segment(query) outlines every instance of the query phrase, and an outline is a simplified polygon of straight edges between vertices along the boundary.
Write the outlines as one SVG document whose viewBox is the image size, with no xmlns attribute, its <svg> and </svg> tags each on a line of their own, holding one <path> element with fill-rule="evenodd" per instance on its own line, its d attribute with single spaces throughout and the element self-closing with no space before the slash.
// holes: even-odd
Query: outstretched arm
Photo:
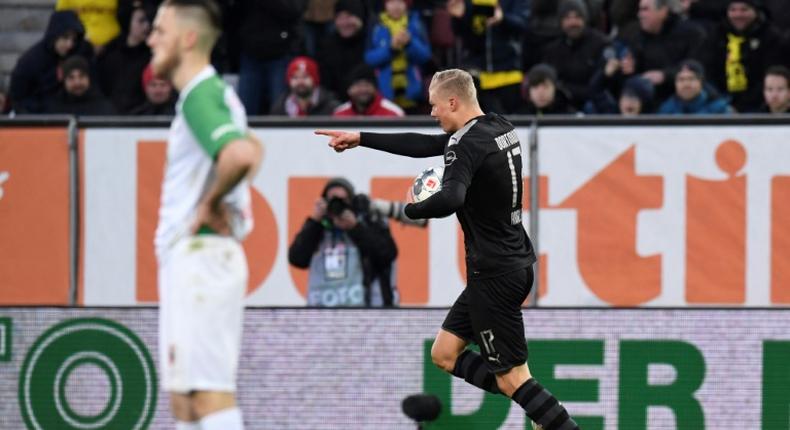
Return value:
<svg viewBox="0 0 790 430">
<path fill-rule="evenodd" d="M 413 157 L 429 157 L 442 155 L 445 145 L 449 139 L 449 135 L 445 134 L 439 135 L 427 135 L 416 133 L 403 133 L 389 134 L 350 132 L 327 130 L 315 130 L 316 134 L 332 137 L 329 144 L 336 152 L 341 152 L 358 146 L 362 146 L 395 154 Z"/>
</svg>

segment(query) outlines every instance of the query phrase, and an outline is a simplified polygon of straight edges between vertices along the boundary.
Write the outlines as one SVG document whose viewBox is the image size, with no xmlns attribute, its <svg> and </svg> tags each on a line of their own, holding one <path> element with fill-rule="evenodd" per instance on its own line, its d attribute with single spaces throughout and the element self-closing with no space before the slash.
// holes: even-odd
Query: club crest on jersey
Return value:
<svg viewBox="0 0 790 430">
<path fill-rule="evenodd" d="M 445 166 L 450 166 L 457 158 L 456 153 L 453 151 L 448 151 L 445 155 Z"/>
</svg>

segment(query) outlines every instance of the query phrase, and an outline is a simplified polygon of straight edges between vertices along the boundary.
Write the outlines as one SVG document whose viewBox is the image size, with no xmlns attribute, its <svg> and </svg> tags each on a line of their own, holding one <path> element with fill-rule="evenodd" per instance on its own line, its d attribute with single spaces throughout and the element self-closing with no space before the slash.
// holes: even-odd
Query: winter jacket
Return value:
<svg viewBox="0 0 790 430">
<path fill-rule="evenodd" d="M 545 46 L 543 56 L 544 62 L 551 65 L 556 69 L 558 78 L 569 92 L 571 97 L 570 103 L 579 109 L 590 96 L 590 81 L 600 67 L 603 49 L 609 44 L 607 37 L 597 30 L 587 28 L 579 39 L 575 40 L 563 37 Z"/>
<path fill-rule="evenodd" d="M 134 47 L 127 46 L 126 35 L 122 34 L 107 45 L 97 60 L 97 71 L 99 87 L 103 93 L 107 95 L 116 108 L 117 112 L 128 113 L 132 108 L 141 104 L 145 101 L 145 95 L 142 85 L 142 72 L 149 63 L 151 58 L 150 48 L 144 42 Z"/>
<path fill-rule="evenodd" d="M 82 96 L 75 96 L 67 93 L 63 88 L 57 93 L 47 109 L 47 113 L 58 114 L 65 114 L 87 116 L 116 115 L 116 112 L 111 102 L 98 91 L 92 87 Z"/>
<path fill-rule="evenodd" d="M 701 60 L 705 34 L 702 28 L 692 22 L 681 20 L 677 15 L 670 15 L 658 35 L 645 32 L 641 29 L 638 22 L 633 23 L 625 28 L 620 39 L 626 45 L 635 58 L 636 74 L 652 70 L 659 70 L 664 73 L 665 79 L 663 83 L 656 88 L 658 98 L 664 98 L 673 92 L 673 86 L 672 77 L 676 68 L 683 60 L 690 59 Z"/>
<path fill-rule="evenodd" d="M 301 19 L 306 7 L 307 0 L 243 0 L 241 7 L 241 20 L 238 35 L 243 53 L 259 60 L 268 60 L 280 58 L 290 55 L 298 51 L 301 38 L 299 27 L 301 23 Z"/>
<path fill-rule="evenodd" d="M 713 94 L 707 90 L 703 89 L 699 95 L 690 101 L 684 101 L 674 95 L 661 104 L 657 113 L 660 114 L 722 114 L 731 113 L 732 109 L 725 98 L 719 97 Z"/>
<path fill-rule="evenodd" d="M 521 41 L 526 30 L 530 12 L 530 0 L 499 0 L 503 15 L 503 20 L 497 25 L 490 27 L 475 24 L 480 20 L 475 18 L 475 12 L 470 0 L 466 0 L 466 7 L 464 16 L 460 19 L 453 19 L 453 26 L 456 34 L 462 36 L 464 51 L 462 62 L 467 68 L 472 68 L 486 72 L 495 72 L 521 70 L 522 58 Z"/>
<path fill-rule="evenodd" d="M 78 36 L 73 48 L 66 56 L 78 53 L 82 55 L 90 54 L 90 47 L 83 41 L 84 29 L 76 14 L 72 11 L 61 11 L 52 13 L 43 39 L 35 44 L 20 57 L 12 73 L 9 94 L 13 110 L 18 113 L 42 113 L 47 105 L 59 90 L 58 67 L 63 58 L 59 57 L 54 48 L 54 44 L 57 38 L 71 31 L 76 32 Z"/>
<path fill-rule="evenodd" d="M 349 70 L 353 70 L 357 65 L 364 63 L 364 58 L 366 43 L 365 31 L 361 29 L 356 35 L 347 39 L 343 38 L 336 32 L 319 40 L 319 48 L 316 54 L 316 59 L 320 69 L 321 85 L 336 94 L 345 94 L 348 85 L 347 78 Z"/>
<path fill-rule="evenodd" d="M 313 99 L 307 111 L 301 111 L 296 101 L 294 96 L 287 92 L 280 96 L 271 107 L 270 114 L 294 117 L 320 115 L 331 115 L 339 103 L 331 92 L 326 91 L 322 88 L 317 88 L 313 94 Z"/>
<path fill-rule="evenodd" d="M 392 277 L 393 263 L 397 255 L 397 248 L 385 220 L 370 218 L 358 215 L 358 224 L 352 229 L 345 231 L 333 227 L 329 221 L 318 222 L 310 218 L 307 219 L 289 247 L 288 260 L 291 265 L 300 268 L 309 268 L 308 305 L 321 306 L 351 306 L 370 305 L 371 288 L 375 285 L 380 288 L 383 306 L 392 306 L 394 289 Z M 333 277 L 327 274 L 323 254 L 328 250 L 344 252 L 346 265 L 341 274 Z M 354 298 L 357 288 L 362 297 Z M 340 295 L 333 292 L 343 290 Z M 342 296 L 336 300 L 330 297 Z"/>
<path fill-rule="evenodd" d="M 405 90 L 405 97 L 412 101 L 418 101 L 423 99 L 422 77 L 419 67 L 430 59 L 432 54 L 426 33 L 418 14 L 413 12 L 408 17 L 408 30 L 411 36 L 410 42 L 404 48 L 407 62 L 406 73 L 407 84 Z M 379 90 L 384 97 L 396 101 L 396 96 L 392 81 L 393 76 L 392 61 L 395 55 L 391 47 L 392 36 L 388 28 L 378 22 L 372 29 L 370 44 L 364 55 L 365 62 L 378 70 L 378 84 Z"/>
<path fill-rule="evenodd" d="M 361 113 L 356 111 L 351 101 L 346 102 L 337 107 L 334 112 L 333 116 L 338 117 L 367 116 L 390 117 L 401 117 L 405 115 L 404 111 L 396 104 L 377 93 L 374 99 L 364 112 Z"/>
<path fill-rule="evenodd" d="M 790 59 L 787 54 L 790 46 L 779 30 L 775 27 L 761 15 L 754 24 L 741 33 L 737 32 L 726 19 L 710 34 L 705 51 L 704 62 L 707 80 L 719 90 L 731 96 L 733 107 L 740 112 L 753 112 L 758 110 L 763 101 L 763 82 L 766 69 L 773 65 L 781 65 L 790 66 Z M 728 45 L 733 36 L 741 39 L 738 52 L 743 71 L 746 75 L 735 80 L 744 79 L 740 82 L 733 82 L 727 71 Z"/>
</svg>

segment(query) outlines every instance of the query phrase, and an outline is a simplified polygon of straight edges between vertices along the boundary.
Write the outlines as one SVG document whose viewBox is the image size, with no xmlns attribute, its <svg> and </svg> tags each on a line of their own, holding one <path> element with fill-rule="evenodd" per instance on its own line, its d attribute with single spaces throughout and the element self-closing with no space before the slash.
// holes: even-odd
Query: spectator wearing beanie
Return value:
<svg viewBox="0 0 790 430">
<path fill-rule="evenodd" d="M 127 113 L 133 108 L 145 102 L 145 94 L 139 78 L 150 61 L 151 53 L 146 41 L 151 29 L 151 20 L 155 13 L 153 5 L 144 3 L 140 0 L 136 0 L 132 2 L 122 2 L 118 9 L 118 20 L 121 26 L 121 34 L 111 41 L 97 58 L 97 81 L 99 88 L 111 101 L 119 113 Z"/>
<path fill-rule="evenodd" d="M 81 56 L 72 56 L 63 62 L 61 67 L 63 79 L 63 86 L 54 99 L 47 112 L 55 114 L 88 115 L 115 115 L 115 109 L 108 99 L 101 94 L 91 83 L 89 62 Z"/>
<path fill-rule="evenodd" d="M 372 30 L 370 46 L 365 53 L 365 62 L 377 70 L 379 90 L 384 97 L 394 101 L 406 111 L 414 111 L 424 99 L 422 77 L 419 67 L 430 59 L 432 54 L 425 30 L 418 15 L 409 11 L 409 2 L 405 0 L 384 0 L 384 9 L 379 15 L 379 21 Z"/>
<path fill-rule="evenodd" d="M 697 60 L 684 60 L 675 75 L 675 93 L 661 105 L 658 111 L 659 114 L 725 114 L 733 111 L 727 100 L 719 95 L 715 89 L 705 83 L 705 74 L 703 66 Z"/>
<path fill-rule="evenodd" d="M 309 57 L 301 56 L 293 59 L 288 65 L 286 72 L 286 80 L 290 90 L 281 96 L 271 108 L 271 115 L 286 115 L 290 117 L 299 117 L 317 115 L 331 115 L 338 104 L 331 92 L 325 90 L 320 87 L 320 76 L 317 64 Z"/>
<path fill-rule="evenodd" d="M 625 83 L 618 101 L 618 113 L 624 116 L 634 116 L 652 112 L 654 108 L 654 89 L 651 82 L 639 76 L 635 76 L 628 79 Z"/>
<path fill-rule="evenodd" d="M 365 64 L 361 64 L 352 71 L 347 92 L 349 100 L 336 108 L 334 116 L 338 117 L 361 116 L 397 117 L 404 116 L 404 112 L 398 105 L 382 96 L 377 89 L 377 80 L 373 69 L 369 66 Z"/>
<path fill-rule="evenodd" d="M 581 108 L 590 95 L 590 80 L 595 73 L 602 57 L 602 52 L 609 42 L 606 36 L 601 31 L 587 27 L 588 15 L 587 7 L 582 0 L 562 0 L 559 6 L 560 25 L 562 32 L 562 36 L 553 42 L 546 45 L 543 51 L 543 62 L 553 66 L 557 72 L 558 78 L 563 84 L 570 96 L 570 102 L 576 109 Z"/>
<path fill-rule="evenodd" d="M 167 80 L 159 77 L 154 76 L 152 67 L 149 65 L 143 70 L 141 82 L 147 99 L 142 103 L 128 112 L 132 115 L 142 115 L 171 116 L 175 114 L 176 94 L 171 83 Z"/>
<path fill-rule="evenodd" d="M 522 37 L 528 27 L 527 22 L 530 10 L 528 0 L 499 0 L 492 8 L 478 3 L 471 0 L 448 0 L 447 5 L 448 11 L 453 17 L 453 27 L 456 34 L 461 38 L 464 50 L 461 62 L 462 66 L 475 72 L 480 81 L 478 95 L 483 111 L 504 114 L 514 113 L 522 104 L 521 86 L 524 76 L 522 65 Z"/>
<path fill-rule="evenodd" d="M 46 108 L 60 88 L 60 80 L 58 76 L 58 66 L 64 59 L 76 54 L 91 55 L 92 51 L 89 44 L 83 42 L 84 28 L 75 12 L 71 11 L 58 11 L 51 15 L 46 29 L 43 38 L 22 54 L 12 72 L 9 92 L 12 108 L 16 113 L 42 113 Z"/>
<path fill-rule="evenodd" d="M 519 113 L 533 115 L 572 114 L 576 112 L 569 104 L 567 96 L 561 87 L 555 70 L 552 66 L 542 63 L 532 67 L 527 75 L 528 93 L 528 100 L 526 104 Z"/>
<path fill-rule="evenodd" d="M 365 16 L 365 9 L 361 0 L 338 0 L 335 6 L 334 27 L 331 33 L 319 41 L 316 59 L 319 65 L 323 87 L 338 95 L 346 93 L 348 71 L 363 63 L 366 45 Z"/>
<path fill-rule="evenodd" d="M 717 88 L 730 96 L 734 108 L 740 112 L 758 112 L 763 100 L 762 93 L 763 78 L 767 69 L 774 65 L 790 65 L 789 46 L 781 31 L 771 23 L 761 0 L 729 0 L 727 10 L 727 17 L 709 34 L 704 63 L 711 83 Z"/>
<path fill-rule="evenodd" d="M 244 105 L 248 115 L 266 115 L 271 104 L 287 91 L 287 84 L 283 79 L 289 62 L 298 51 L 301 41 L 299 28 L 306 6 L 307 0 L 239 0 L 240 20 L 237 36 L 240 47 L 239 70 L 239 97 Z"/>
</svg>

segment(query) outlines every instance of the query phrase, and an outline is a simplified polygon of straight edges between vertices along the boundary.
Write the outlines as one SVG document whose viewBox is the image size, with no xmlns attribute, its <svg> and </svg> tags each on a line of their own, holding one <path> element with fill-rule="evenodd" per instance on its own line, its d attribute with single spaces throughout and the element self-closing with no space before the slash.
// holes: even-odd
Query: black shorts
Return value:
<svg viewBox="0 0 790 430">
<path fill-rule="evenodd" d="M 531 288 L 534 276 L 532 266 L 492 278 L 477 280 L 471 280 L 450 310 L 442 325 L 443 329 L 469 342 L 477 344 L 490 369 L 497 374 L 526 363 L 528 354 L 522 315 L 522 305 Z"/>
</svg>

